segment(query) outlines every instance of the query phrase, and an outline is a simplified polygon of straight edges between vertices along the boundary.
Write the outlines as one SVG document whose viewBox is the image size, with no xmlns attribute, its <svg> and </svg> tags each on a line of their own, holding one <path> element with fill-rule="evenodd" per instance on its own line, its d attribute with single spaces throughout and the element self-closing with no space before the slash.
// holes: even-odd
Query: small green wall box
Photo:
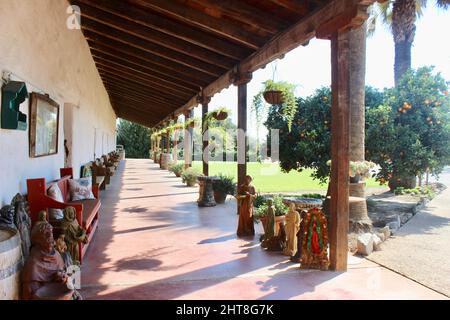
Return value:
<svg viewBox="0 0 450 320">
<path fill-rule="evenodd" d="M 22 113 L 19 109 L 20 104 L 28 97 L 28 93 L 25 82 L 10 81 L 2 87 L 1 115 L 1 128 L 5 129 L 22 130 L 27 130 L 27 118 L 26 114 Z"/>
</svg>

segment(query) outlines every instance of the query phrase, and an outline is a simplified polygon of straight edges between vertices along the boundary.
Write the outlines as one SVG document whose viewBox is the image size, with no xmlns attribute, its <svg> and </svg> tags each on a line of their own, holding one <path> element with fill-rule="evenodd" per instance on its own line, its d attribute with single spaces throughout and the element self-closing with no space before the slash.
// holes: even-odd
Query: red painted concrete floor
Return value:
<svg viewBox="0 0 450 320">
<path fill-rule="evenodd" d="M 349 257 L 350 268 L 347 273 L 300 270 L 298 264 L 293 264 L 281 254 L 265 252 L 260 248 L 257 235 L 254 239 L 238 239 L 235 235 L 237 220 L 235 201 L 231 198 L 223 205 L 212 208 L 198 208 L 195 202 L 198 196 L 196 187 L 185 187 L 180 179 L 161 169 L 150 160 L 127 160 L 122 162 L 110 185 L 102 194 L 102 213 L 99 229 L 87 253 L 86 259 L 82 267 L 82 293 L 85 299 L 445 299 L 446 297 L 400 275 L 364 259 Z M 262 233 L 261 225 L 256 225 L 257 230 Z"/>
</svg>

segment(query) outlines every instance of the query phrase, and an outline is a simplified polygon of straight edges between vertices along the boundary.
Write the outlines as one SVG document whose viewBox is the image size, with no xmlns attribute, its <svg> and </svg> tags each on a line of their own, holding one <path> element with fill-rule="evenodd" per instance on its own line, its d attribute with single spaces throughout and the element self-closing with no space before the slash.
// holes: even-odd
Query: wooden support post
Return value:
<svg viewBox="0 0 450 320">
<path fill-rule="evenodd" d="M 252 76 L 251 73 L 237 73 L 233 75 L 232 80 L 233 84 L 238 85 L 238 134 L 237 141 L 238 145 L 237 152 L 237 158 L 238 162 L 237 169 L 238 186 L 242 185 L 247 174 L 247 83 L 251 81 Z"/>
<path fill-rule="evenodd" d="M 191 128 L 185 127 L 184 134 L 184 153 L 183 151 L 184 158 L 184 168 L 186 169 L 190 167 L 192 162 L 192 137 Z M 193 110 L 186 110 L 184 113 L 185 119 L 185 123 L 193 117 Z"/>
<path fill-rule="evenodd" d="M 332 114 L 331 137 L 331 169 L 330 192 L 330 210 L 331 216 L 330 231 L 330 266 L 332 270 L 341 271 L 347 271 L 348 241 L 349 215 L 349 160 L 350 102 L 349 43 L 349 31 L 337 31 L 331 37 L 332 92 Z"/>
<path fill-rule="evenodd" d="M 202 93 L 198 96 L 198 101 L 202 106 L 202 153 L 203 171 L 203 175 L 208 176 L 209 176 L 208 153 L 209 136 L 207 132 L 208 128 L 207 124 L 205 123 L 206 119 L 206 116 L 208 112 L 208 105 L 210 101 L 210 97 L 206 96 Z"/>
</svg>

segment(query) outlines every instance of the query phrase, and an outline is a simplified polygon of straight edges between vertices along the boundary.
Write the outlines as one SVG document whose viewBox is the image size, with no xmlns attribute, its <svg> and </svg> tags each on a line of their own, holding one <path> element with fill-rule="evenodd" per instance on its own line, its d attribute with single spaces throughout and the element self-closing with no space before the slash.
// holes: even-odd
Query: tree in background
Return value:
<svg viewBox="0 0 450 320">
<path fill-rule="evenodd" d="M 126 151 L 127 158 L 149 158 L 150 142 L 150 129 L 135 123 L 126 120 L 120 119 L 117 128 L 117 144 L 123 145 Z"/>
<path fill-rule="evenodd" d="M 413 188 L 416 183 L 416 176 L 421 175 L 428 171 L 436 175 L 440 173 L 445 165 L 450 164 L 450 100 L 448 94 L 448 84 L 440 74 L 432 75 L 433 67 L 421 67 L 417 71 L 409 70 L 395 88 L 386 90 L 384 105 L 368 110 L 366 120 L 366 137 L 367 149 L 366 158 L 380 165 L 381 169 L 377 177 L 380 182 L 389 181 L 389 187 L 393 190 L 398 187 Z"/>
<path fill-rule="evenodd" d="M 422 17 L 422 9 L 425 8 L 428 2 L 427 0 L 396 0 L 392 1 L 385 1 L 382 3 L 377 3 L 371 12 L 370 25 L 369 31 L 373 32 L 376 19 L 380 16 L 382 20 L 391 30 L 395 46 L 395 55 L 394 70 L 395 86 L 399 84 L 400 80 L 407 70 L 411 68 L 411 50 L 415 35 L 416 26 L 415 25 L 416 19 Z M 446 9 L 450 7 L 450 0 L 434 0 L 438 7 Z"/>
</svg>

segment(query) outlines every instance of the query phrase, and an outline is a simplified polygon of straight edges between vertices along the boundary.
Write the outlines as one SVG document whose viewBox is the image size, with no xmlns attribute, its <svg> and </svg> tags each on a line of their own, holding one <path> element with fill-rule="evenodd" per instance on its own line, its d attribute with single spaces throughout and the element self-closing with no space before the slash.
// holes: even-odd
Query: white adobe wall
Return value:
<svg viewBox="0 0 450 320">
<path fill-rule="evenodd" d="M 28 131 L 8 130 L 0 129 L 0 205 L 8 204 L 16 192 L 26 193 L 26 179 L 44 177 L 48 180 L 59 178 L 59 168 L 64 167 L 64 124 L 68 119 L 64 119 L 65 106 L 73 109 L 69 112 L 73 120 L 72 163 L 77 177 L 80 166 L 94 158 L 94 151 L 97 156 L 115 149 L 115 140 L 116 116 L 110 104 L 108 96 L 97 71 L 86 42 L 80 30 L 69 30 L 66 25 L 68 15 L 66 11 L 69 4 L 66 0 L 29 0 L 25 1 L 9 0 L 0 0 L 0 72 L 7 71 L 12 72 L 12 79 L 25 81 L 29 92 L 35 91 L 47 93 L 60 105 L 59 149 L 58 154 L 34 159 L 29 157 Z M 21 105 L 21 111 L 28 114 L 28 100 Z"/>
</svg>

